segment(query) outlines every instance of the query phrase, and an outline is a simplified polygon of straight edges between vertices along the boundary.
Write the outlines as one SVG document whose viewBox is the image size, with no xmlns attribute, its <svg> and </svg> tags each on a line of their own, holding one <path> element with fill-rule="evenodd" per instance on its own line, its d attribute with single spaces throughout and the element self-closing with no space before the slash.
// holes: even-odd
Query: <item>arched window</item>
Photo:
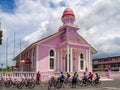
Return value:
<svg viewBox="0 0 120 90">
<path fill-rule="evenodd" d="M 54 50 L 50 50 L 50 54 L 49 52 L 50 58 L 50 64 L 49 62 L 50 66 L 49 64 L 50 68 L 50 69 L 54 69 L 55 65 L 55 54 Z"/>
<path fill-rule="evenodd" d="M 80 57 L 82 60 L 83 58 L 83 54 L 81 52 Z"/>
<path fill-rule="evenodd" d="M 54 56 L 54 51 L 52 50 L 50 50 L 50 56 Z"/>
<path fill-rule="evenodd" d="M 82 53 L 80 55 L 80 69 L 83 70 L 84 68 L 84 59 L 83 61 L 84 57 Z"/>
</svg>

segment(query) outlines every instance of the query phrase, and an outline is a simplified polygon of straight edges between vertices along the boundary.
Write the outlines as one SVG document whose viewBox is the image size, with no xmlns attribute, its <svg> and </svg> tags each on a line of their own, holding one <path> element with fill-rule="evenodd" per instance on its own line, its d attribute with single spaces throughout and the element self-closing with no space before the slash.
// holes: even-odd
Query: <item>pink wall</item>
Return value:
<svg viewBox="0 0 120 90">
<path fill-rule="evenodd" d="M 38 70 L 41 72 L 47 72 L 48 70 L 48 55 L 49 47 L 43 46 L 39 46 L 38 60 Z"/>
<path fill-rule="evenodd" d="M 48 61 L 49 57 L 49 53 L 50 49 L 54 49 L 56 52 L 57 54 L 57 48 L 56 50 L 57 45 L 61 42 L 61 37 L 59 36 L 56 37 L 51 39 L 45 42 L 40 45 L 39 46 L 38 62 L 38 70 L 41 72 L 48 72 L 52 70 L 49 70 L 49 59 Z M 58 59 L 54 59 L 57 60 L 58 60 Z M 55 57 L 57 58 L 57 56 Z M 57 62 L 59 61 L 55 61 Z M 55 69 L 54 71 L 56 71 Z"/>
<path fill-rule="evenodd" d="M 57 36 L 53 38 L 51 38 L 51 39 L 44 42 L 42 44 L 50 45 L 57 46 L 60 42 L 61 44 L 61 39 L 60 35 L 58 36 Z"/>
</svg>

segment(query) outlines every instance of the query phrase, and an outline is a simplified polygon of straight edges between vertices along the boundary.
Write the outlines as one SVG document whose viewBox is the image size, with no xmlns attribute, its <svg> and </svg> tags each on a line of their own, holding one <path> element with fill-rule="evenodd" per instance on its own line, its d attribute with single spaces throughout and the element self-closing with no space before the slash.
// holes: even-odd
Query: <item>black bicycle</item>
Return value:
<svg viewBox="0 0 120 90">
<path fill-rule="evenodd" d="M 23 77 L 21 82 L 17 84 L 17 88 L 20 89 L 21 89 L 25 86 L 29 88 L 30 89 L 34 88 L 35 87 L 35 83 L 32 81 L 26 78 L 27 79 L 23 79 Z"/>
<path fill-rule="evenodd" d="M 61 83 L 60 82 L 59 78 L 56 80 L 53 76 L 48 82 L 48 90 L 50 90 L 52 86 L 53 87 L 58 89 L 62 87 Z"/>
<path fill-rule="evenodd" d="M 79 80 L 79 86 L 89 86 L 89 85 L 93 86 L 93 80 L 88 79 L 86 80 Z"/>
<path fill-rule="evenodd" d="M 8 88 L 12 86 L 17 86 L 18 83 L 21 83 L 15 79 L 14 78 L 14 82 L 10 77 L 4 84 L 6 88 L 7 87 Z"/>
<path fill-rule="evenodd" d="M 3 86 L 5 82 L 4 78 L 2 77 L 1 76 L 0 82 L 0 86 Z"/>
<path fill-rule="evenodd" d="M 94 81 L 93 79 L 93 86 L 97 86 L 101 85 L 101 81 L 99 79 L 95 79 Z"/>
</svg>

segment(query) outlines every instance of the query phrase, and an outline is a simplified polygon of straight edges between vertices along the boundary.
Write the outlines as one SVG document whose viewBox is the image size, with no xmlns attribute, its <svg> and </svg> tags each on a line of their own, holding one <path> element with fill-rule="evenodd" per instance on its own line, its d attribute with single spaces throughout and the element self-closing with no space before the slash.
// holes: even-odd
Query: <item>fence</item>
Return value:
<svg viewBox="0 0 120 90">
<path fill-rule="evenodd" d="M 97 73 L 102 77 L 106 77 L 112 79 L 120 78 L 120 72 L 118 71 L 113 71 L 109 70 L 107 71 L 95 72 L 93 73 Z"/>
<path fill-rule="evenodd" d="M 17 78 L 15 79 L 22 78 L 36 78 L 36 72 L 0 72 L 0 77 L 6 78 L 10 78 L 8 77 L 13 78 Z M 51 76 L 55 75 L 54 74 L 53 72 L 41 72 L 41 81 L 46 81 L 51 78 Z"/>
<path fill-rule="evenodd" d="M 0 72 L 0 77 L 7 78 L 11 77 L 12 78 L 36 78 L 36 72 Z M 106 77 L 114 79 L 115 78 L 120 78 L 120 72 L 116 71 L 112 71 L 110 70 L 106 72 L 96 72 L 102 77 Z M 53 76 L 57 77 L 61 74 L 60 73 L 48 72 L 41 72 L 41 81 L 47 81 Z M 82 77 L 83 73 L 84 72 L 78 72 L 80 79 Z M 71 74 L 71 77 L 74 73 L 73 72 L 69 74 Z M 96 73 L 95 71 L 94 73 Z M 64 74 L 66 74 L 65 72 Z"/>
<path fill-rule="evenodd" d="M 109 77 L 107 78 L 117 79 L 115 78 L 120 78 L 120 72 L 116 71 L 113 71 L 109 70 L 108 73 L 109 73 Z"/>
</svg>

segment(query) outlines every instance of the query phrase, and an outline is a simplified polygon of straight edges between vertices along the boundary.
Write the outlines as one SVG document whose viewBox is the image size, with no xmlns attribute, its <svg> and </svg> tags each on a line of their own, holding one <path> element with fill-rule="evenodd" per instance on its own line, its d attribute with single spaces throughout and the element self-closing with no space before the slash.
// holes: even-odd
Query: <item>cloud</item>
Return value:
<svg viewBox="0 0 120 90">
<path fill-rule="evenodd" d="M 120 43 L 119 44 L 120 36 L 119 37 L 120 29 L 120 25 L 119 27 L 120 19 L 120 7 L 119 9 L 120 0 L 112 1 L 114 0 L 90 0 L 92 1 L 86 0 L 58 0 L 18 0 L 15 2 L 16 8 L 14 8 L 14 13 L 3 12 L 1 8 L 0 11 L 0 19 L 2 23 L 2 28 L 4 32 L 3 43 L 3 44 L 0 48 L 0 50 L 2 50 L 5 52 L 0 51 L 2 59 L 1 63 L 5 61 L 5 53 L 6 37 L 8 37 L 9 45 L 9 50 L 8 48 L 9 54 L 9 62 L 13 57 L 14 48 L 13 50 L 14 45 L 13 40 L 14 42 L 14 31 L 15 33 L 15 48 L 16 56 L 20 51 L 20 40 L 22 41 L 22 45 L 21 46 L 22 50 L 35 41 L 54 33 L 58 31 L 58 28 L 62 25 L 61 18 L 63 12 L 66 7 L 67 6 L 68 6 L 73 9 L 76 16 L 76 20 L 75 24 L 79 26 L 80 28 L 81 29 L 77 32 L 86 39 L 98 52 L 94 57 L 99 57 L 113 55 L 119 55 L 120 51 L 120 47 L 119 49 Z"/>
<path fill-rule="evenodd" d="M 47 29 L 46 31 L 46 26 L 48 23 L 48 21 L 45 21 L 41 23 L 40 26 L 37 31 L 33 32 L 32 34 L 28 35 L 23 38 L 24 41 L 28 41 L 29 43 L 30 44 L 43 37 L 41 36 L 46 33 Z M 32 38 L 31 39 L 31 37 L 32 37 Z"/>
<path fill-rule="evenodd" d="M 107 56 L 111 56 L 113 53 L 113 55 L 117 54 L 115 55 L 120 55 L 120 46 L 119 48 L 120 43 L 118 43 L 119 41 L 120 25 L 119 27 L 120 19 L 120 9 L 119 7 L 120 1 L 118 0 L 115 2 L 111 0 L 101 1 L 103 0 L 98 0 L 91 6 L 90 10 L 91 9 L 89 13 L 84 17 L 82 18 L 80 22 L 81 32 L 78 33 L 80 33 L 86 38 L 88 42 L 92 44 L 97 49 L 98 53 L 98 54 L 95 55 L 95 57 L 102 56 L 105 54 Z"/>
</svg>

